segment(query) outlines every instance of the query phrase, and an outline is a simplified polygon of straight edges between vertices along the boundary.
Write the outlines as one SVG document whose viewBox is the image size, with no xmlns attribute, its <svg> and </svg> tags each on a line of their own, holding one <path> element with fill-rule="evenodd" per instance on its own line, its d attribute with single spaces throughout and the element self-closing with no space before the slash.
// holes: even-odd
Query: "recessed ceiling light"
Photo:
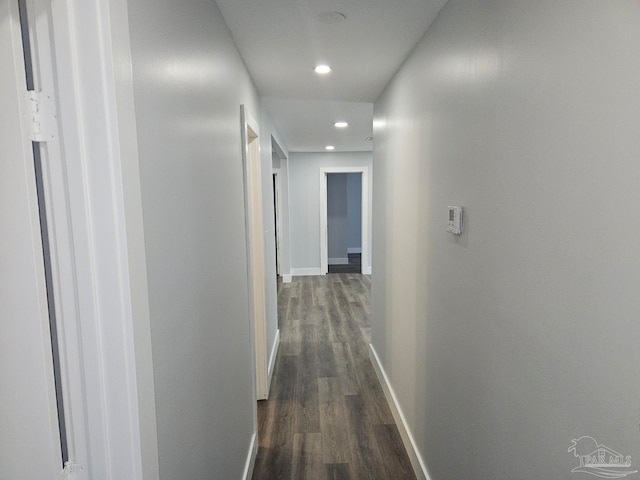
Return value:
<svg viewBox="0 0 640 480">
<path fill-rule="evenodd" d="M 334 123 L 336 124 L 333 125 L 338 128 L 344 128 L 348 127 L 348 123 L 343 121 L 342 121 Z"/>
<path fill-rule="evenodd" d="M 326 74 L 330 72 L 331 72 L 331 67 L 325 64 L 320 64 L 315 67 L 315 72 L 319 74 Z"/>
<path fill-rule="evenodd" d="M 335 148 L 336 147 L 332 145 L 328 145 L 324 148 L 327 150 L 334 150 Z"/>
</svg>

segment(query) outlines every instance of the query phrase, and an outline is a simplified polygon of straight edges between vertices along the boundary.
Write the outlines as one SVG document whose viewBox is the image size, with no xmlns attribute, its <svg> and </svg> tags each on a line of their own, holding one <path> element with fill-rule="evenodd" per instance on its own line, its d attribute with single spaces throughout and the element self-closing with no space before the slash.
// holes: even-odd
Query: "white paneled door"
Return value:
<svg viewBox="0 0 640 480">
<path fill-rule="evenodd" d="M 47 295 L 32 144 L 25 133 L 28 119 L 21 114 L 26 89 L 18 4 L 16 0 L 0 0 L 0 125 L 0 407 L 0 479 L 58 479 L 63 469 L 54 380 L 53 358 L 49 324 Z"/>
</svg>

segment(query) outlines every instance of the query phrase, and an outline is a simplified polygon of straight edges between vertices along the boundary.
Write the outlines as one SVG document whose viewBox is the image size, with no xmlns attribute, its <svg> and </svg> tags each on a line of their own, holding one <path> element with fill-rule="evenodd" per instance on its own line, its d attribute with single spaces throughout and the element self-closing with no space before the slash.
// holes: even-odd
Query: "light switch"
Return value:
<svg viewBox="0 0 640 480">
<path fill-rule="evenodd" d="M 460 206 L 448 206 L 448 226 L 447 231 L 454 234 L 459 235 L 462 233 L 462 222 L 463 208 Z"/>
</svg>

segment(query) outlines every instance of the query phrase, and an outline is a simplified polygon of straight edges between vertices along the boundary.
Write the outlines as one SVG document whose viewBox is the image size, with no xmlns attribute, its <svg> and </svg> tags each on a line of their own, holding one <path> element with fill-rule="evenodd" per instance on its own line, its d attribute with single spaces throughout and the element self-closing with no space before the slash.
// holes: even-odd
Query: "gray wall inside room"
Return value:
<svg viewBox="0 0 640 480">
<path fill-rule="evenodd" d="M 336 263 L 348 263 L 348 253 L 360 253 L 362 245 L 362 173 L 329 173 L 327 177 L 327 214 L 328 236 L 328 254 L 329 264 Z"/>
<path fill-rule="evenodd" d="M 362 173 L 347 173 L 347 209 L 348 237 L 347 246 L 350 253 L 358 253 L 362 246 Z"/>
<path fill-rule="evenodd" d="M 587 435 L 632 458 L 634 469 L 639 466 L 640 338 L 640 253 L 640 216 L 634 213 L 639 204 L 640 90 L 640 4 L 635 0 L 601 1 L 450 0 L 375 106 L 373 286 L 372 291 L 372 339 L 432 479 L 527 480 L 570 479 L 578 460 L 567 452 L 572 439 Z M 458 238 L 446 232 L 448 204 L 465 206 L 465 232 Z"/>
<path fill-rule="evenodd" d="M 200 0 L 185 2 L 141 0 L 129 3 L 130 29 L 148 277 L 160 471 L 161 480 L 201 480 L 207 478 L 241 478 L 254 432 L 254 398 L 248 310 L 246 246 L 239 107 L 243 103 L 252 117 L 260 120 L 260 107 L 257 93 L 214 1 Z"/>
<path fill-rule="evenodd" d="M 334 262 L 343 263 L 347 259 L 348 237 L 347 194 L 347 174 L 343 173 L 327 174 L 327 224 L 328 230 L 327 235 L 328 253 L 329 265 Z"/>
</svg>

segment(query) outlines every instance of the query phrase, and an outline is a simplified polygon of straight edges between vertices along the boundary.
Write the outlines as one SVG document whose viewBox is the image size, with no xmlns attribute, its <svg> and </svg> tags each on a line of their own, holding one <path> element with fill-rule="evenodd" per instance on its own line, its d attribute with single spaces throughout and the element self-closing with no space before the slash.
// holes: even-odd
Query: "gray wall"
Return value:
<svg viewBox="0 0 640 480">
<path fill-rule="evenodd" d="M 577 460 L 567 451 L 572 439 L 587 435 L 633 459 L 635 470 L 640 464 L 640 320 L 640 268 L 639 161 L 640 143 L 640 5 L 636 0 L 600 1 L 450 0 L 375 106 L 373 287 L 372 322 L 373 345 L 377 351 L 433 480 L 570 479 Z M 458 238 L 446 232 L 448 204 L 465 206 L 465 233 Z"/>
<path fill-rule="evenodd" d="M 244 103 L 255 120 L 260 118 L 259 98 L 214 1 L 196 0 L 185 2 L 140 0 L 129 2 L 130 30 L 148 276 L 160 470 L 161 480 L 201 480 L 207 478 L 241 478 L 254 428 L 255 411 L 248 311 L 247 274 L 239 106 Z"/>
<path fill-rule="evenodd" d="M 332 264 L 332 259 L 338 259 L 342 261 L 347 258 L 348 236 L 347 195 L 347 174 L 341 173 L 327 174 L 327 202 L 328 254 L 329 264 Z"/>
<path fill-rule="evenodd" d="M 347 211 L 348 233 L 348 238 L 347 245 L 349 250 L 356 250 L 361 249 L 362 245 L 362 173 L 347 173 Z"/>
<path fill-rule="evenodd" d="M 371 187 L 373 174 L 372 169 L 372 152 L 316 153 L 303 153 L 291 152 L 289 157 L 290 215 L 291 265 L 293 274 L 298 269 L 320 269 L 320 246 L 319 189 L 320 181 L 319 176 L 320 168 L 324 167 L 363 166 L 369 167 L 369 182 Z M 367 265 L 371 265 L 370 260 L 362 258 L 363 268 Z"/>
</svg>

